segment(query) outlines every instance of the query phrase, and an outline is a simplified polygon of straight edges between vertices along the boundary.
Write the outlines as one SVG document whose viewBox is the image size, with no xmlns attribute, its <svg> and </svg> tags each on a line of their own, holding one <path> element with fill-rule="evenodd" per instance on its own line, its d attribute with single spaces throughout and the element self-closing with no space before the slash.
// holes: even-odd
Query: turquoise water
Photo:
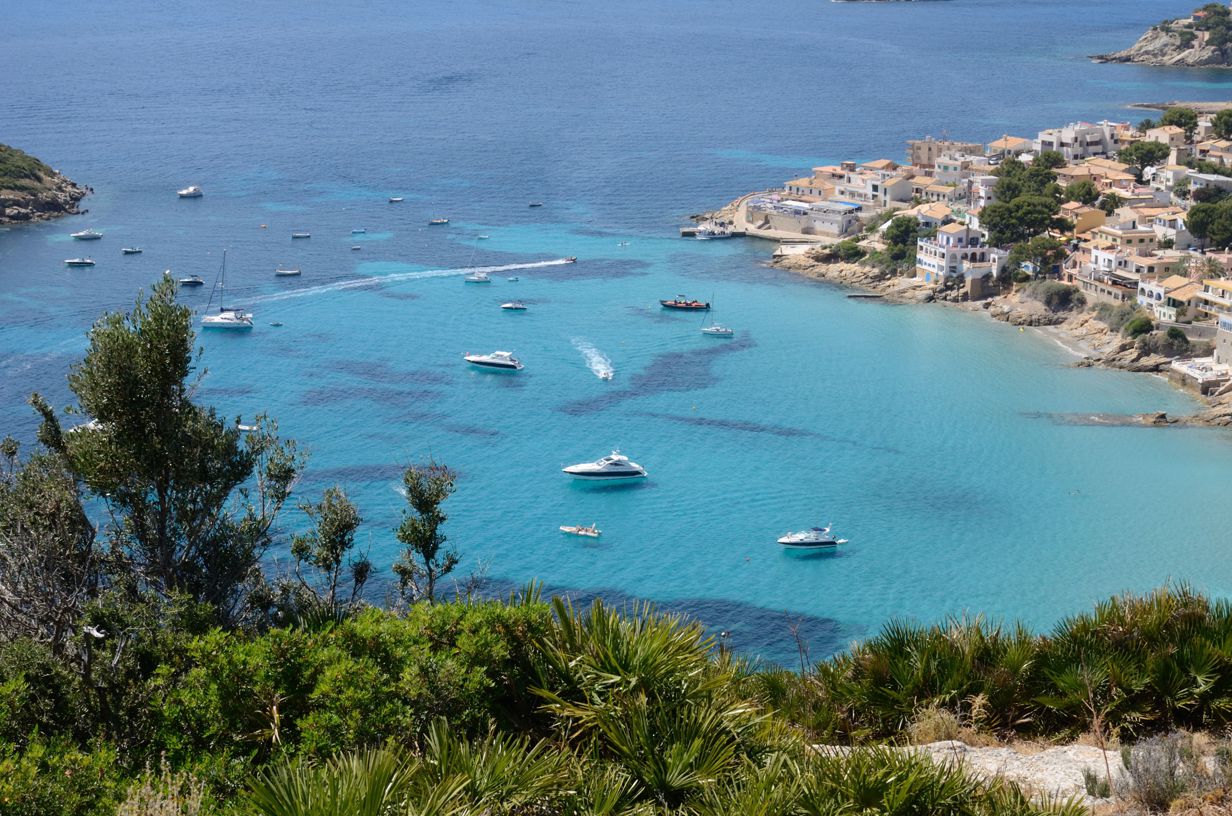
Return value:
<svg viewBox="0 0 1232 816">
<path fill-rule="evenodd" d="M 1186 10 L 1147 1 L 1091 4 L 960 1 L 936 4 L 778 4 L 751 21 L 742 4 L 454 4 L 407 13 L 400 5 L 339 5 L 283 16 L 276 5 L 220 4 L 189 18 L 126 3 L 22 9 L 3 46 L 20 80 L 0 88 L 3 136 L 95 187 L 86 217 L 0 232 L 0 427 L 28 439 L 34 424 L 23 397 L 36 388 L 65 403 L 64 370 L 84 349 L 84 330 L 102 309 L 123 307 L 164 268 L 211 279 L 227 246 L 231 302 L 253 309 L 258 326 L 249 336 L 202 335 L 203 398 L 232 416 L 267 411 L 313 454 L 300 496 L 343 483 L 364 512 L 363 542 L 381 567 L 394 559 L 400 468 L 431 455 L 461 472 L 448 529 L 465 562 L 501 588 L 538 577 L 553 588 L 653 599 L 694 613 L 745 652 L 787 662 L 795 655 L 788 627 L 797 621 L 817 657 L 899 615 L 928 620 L 969 609 L 1046 626 L 1110 593 L 1184 579 L 1220 595 L 1232 591 L 1232 561 L 1225 557 L 1231 439 L 1224 432 L 1075 426 L 1049 420 L 1049 414 L 1194 410 L 1194 402 L 1153 377 L 1068 368 L 1073 357 L 1047 338 L 953 310 L 850 301 L 842 291 L 764 267 L 770 246 L 753 242 L 689 242 L 673 237 L 684 216 L 827 159 L 901 155 L 903 139 L 926 132 L 987 139 L 1080 117 L 1139 116 L 1120 107 L 1137 99 L 1228 96 L 1229 75 L 1088 64 L 1081 55 L 1130 42 L 1149 21 Z M 616 446 L 650 470 L 646 484 L 617 489 L 570 484 L 559 466 L 600 456 Z M 784 554 L 771 542 L 785 530 L 831 521 L 852 543 L 837 554 Z M 662 312 L 656 299 L 680 293 L 715 301 L 714 317 L 738 330 L 730 341 L 700 335 L 701 317 Z M 527 364 L 516 377 L 467 370 L 462 353 L 510 348 Z M 67 77 L 50 73 L 44 55 L 73 42 L 80 59 Z M 597 543 L 563 537 L 558 525 L 597 522 L 605 533 Z M 786 116 L 767 76 L 790 77 L 796 116 Z M 470 265 L 506 267 L 485 287 L 461 282 Z M 93 271 L 64 271 L 61 261 L 84 250 L 100 261 Z M 107 236 L 86 247 L 66 235 L 89 224 Z M 176 201 L 173 190 L 194 182 L 207 190 L 201 201 Z M 277 264 L 301 266 L 302 279 L 274 280 Z M 518 315 L 497 308 L 515 296 L 530 306 Z M 122 259 L 118 248 L 135 243 L 146 253 Z M 201 308 L 209 287 L 182 297 Z M 930 74 L 926 89 L 900 79 Z"/>
</svg>

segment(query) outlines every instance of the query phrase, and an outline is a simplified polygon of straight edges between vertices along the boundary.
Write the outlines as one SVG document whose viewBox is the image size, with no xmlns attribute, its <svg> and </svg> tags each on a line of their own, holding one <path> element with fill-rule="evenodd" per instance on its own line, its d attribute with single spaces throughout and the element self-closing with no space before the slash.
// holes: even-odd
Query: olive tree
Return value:
<svg viewBox="0 0 1232 816">
<path fill-rule="evenodd" d="M 424 599 L 434 601 L 436 584 L 441 578 L 450 573 L 459 562 L 460 556 L 455 550 L 445 547 L 446 537 L 441 528 L 449 517 L 440 509 L 444 501 L 453 493 L 457 476 L 454 471 L 433 461 L 421 465 L 412 465 L 405 470 L 403 480 L 408 509 L 404 510 L 403 519 L 396 534 L 403 547 L 402 555 L 392 568 L 398 577 L 401 595 L 405 601 L 412 602 Z"/>
</svg>

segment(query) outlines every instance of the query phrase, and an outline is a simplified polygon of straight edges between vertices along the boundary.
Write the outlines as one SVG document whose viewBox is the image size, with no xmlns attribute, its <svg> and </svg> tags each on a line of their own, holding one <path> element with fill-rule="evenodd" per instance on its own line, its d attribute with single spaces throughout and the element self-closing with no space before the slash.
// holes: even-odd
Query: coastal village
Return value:
<svg viewBox="0 0 1232 816">
<path fill-rule="evenodd" d="M 1207 116 L 1180 106 L 1168 109 L 1159 121 L 1072 123 L 1027 135 L 1005 135 L 987 144 L 926 137 L 908 142 L 903 162 L 887 158 L 814 167 L 809 175 L 784 181 L 780 188 L 747 194 L 707 217 L 697 229 L 683 231 L 700 237 L 753 236 L 778 241 L 774 264 L 817 277 L 869 289 L 895 300 L 963 302 L 1017 325 L 1056 326 L 1089 355 L 1085 363 L 1162 373 L 1217 403 L 1204 421 L 1226 425 L 1230 417 L 1219 401 L 1232 393 L 1232 252 L 1225 249 L 1232 239 L 1221 222 L 1232 198 L 1232 111 Z"/>
</svg>

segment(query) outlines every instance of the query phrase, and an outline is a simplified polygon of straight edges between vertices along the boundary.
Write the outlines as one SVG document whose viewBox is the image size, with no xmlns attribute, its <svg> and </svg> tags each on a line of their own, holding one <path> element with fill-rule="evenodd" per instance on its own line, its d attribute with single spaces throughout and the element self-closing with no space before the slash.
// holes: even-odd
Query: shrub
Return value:
<svg viewBox="0 0 1232 816">
<path fill-rule="evenodd" d="M 35 736 L 20 752 L 12 745 L 0 745 L 0 813 L 13 816 L 111 816 L 119 797 L 117 755 L 113 747 L 102 745 L 85 751 L 64 740 L 45 741 Z"/>
<path fill-rule="evenodd" d="M 1105 302 L 1099 302 L 1094 308 L 1095 317 L 1106 325 L 1112 331 L 1119 332 L 1126 323 L 1138 313 L 1137 307 L 1129 303 L 1112 304 Z"/>
<path fill-rule="evenodd" d="M 1173 325 L 1166 333 L 1152 332 L 1139 337 L 1137 344 L 1139 348 L 1148 353 L 1171 357 L 1177 357 L 1187 354 L 1191 349 L 1191 343 L 1183 331 Z"/>
<path fill-rule="evenodd" d="M 1154 325 L 1152 319 L 1144 315 L 1140 315 L 1130 319 L 1122 328 L 1122 332 L 1131 338 L 1136 338 L 1140 336 L 1152 332 Z"/>
<path fill-rule="evenodd" d="M 1085 296 L 1074 286 L 1054 281 L 1041 280 L 1032 282 L 1023 287 L 1024 296 L 1042 303 L 1052 312 L 1060 312 L 1082 307 L 1086 303 Z"/>
<path fill-rule="evenodd" d="M 1150 811 L 1167 812 L 1174 801 L 1187 793 L 1197 793 L 1215 786 L 1215 781 L 1189 735 L 1174 733 L 1148 739 L 1122 749 L 1121 755 L 1125 773 L 1118 779 L 1117 788 L 1118 794 Z"/>
</svg>

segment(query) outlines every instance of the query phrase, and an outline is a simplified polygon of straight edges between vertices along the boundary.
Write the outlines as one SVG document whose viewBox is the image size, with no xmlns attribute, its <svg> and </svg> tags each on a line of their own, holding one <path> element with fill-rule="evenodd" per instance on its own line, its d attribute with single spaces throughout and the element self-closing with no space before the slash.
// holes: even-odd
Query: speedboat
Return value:
<svg viewBox="0 0 1232 816">
<path fill-rule="evenodd" d="M 831 526 L 815 527 L 797 532 L 790 531 L 776 541 L 783 546 L 806 549 L 830 548 L 847 543 L 846 539 L 835 538 L 831 533 Z"/>
<path fill-rule="evenodd" d="M 404 198 L 402 197 L 389 197 L 388 200 L 389 203 L 399 203 L 403 202 Z"/>
<path fill-rule="evenodd" d="M 724 228 L 710 226 L 712 227 L 699 227 L 696 232 L 694 237 L 699 240 L 723 239 L 732 237 L 731 231 Z"/>
<path fill-rule="evenodd" d="M 362 249 L 362 247 L 358 245 L 355 245 L 351 247 L 352 252 L 353 251 L 358 251 Z"/>
<path fill-rule="evenodd" d="M 195 287 L 202 286 L 204 282 L 200 276 L 197 275 L 193 275 L 188 277 L 178 279 L 177 284 L 182 287 Z"/>
<path fill-rule="evenodd" d="M 599 378 L 603 380 L 608 381 L 612 380 L 614 373 L 610 370 L 604 370 L 599 374 Z"/>
<path fill-rule="evenodd" d="M 564 262 L 572 264 L 577 262 L 577 256 L 569 256 L 564 259 Z"/>
<path fill-rule="evenodd" d="M 198 186 L 193 185 L 177 191 L 178 198 L 199 198 L 203 196 L 203 190 Z"/>
<path fill-rule="evenodd" d="M 284 323 L 280 321 L 273 321 L 268 324 L 272 327 L 281 327 L 285 324 Z"/>
<path fill-rule="evenodd" d="M 734 336 L 734 330 L 730 328 L 717 324 L 703 327 L 701 331 L 704 335 L 719 337 L 730 337 Z"/>
<path fill-rule="evenodd" d="M 95 265 L 95 261 L 89 258 L 74 258 L 70 259 L 66 259 L 64 263 L 70 267 L 91 267 Z"/>
<path fill-rule="evenodd" d="M 660 300 L 661 306 L 668 309 L 698 311 L 708 311 L 710 308 L 710 303 L 686 298 L 684 295 L 677 295 L 675 299 L 667 300 Z"/>
<path fill-rule="evenodd" d="M 139 247 L 125 247 L 121 249 L 123 255 L 130 255 L 141 254 L 143 251 L 143 249 Z"/>
<path fill-rule="evenodd" d="M 431 226 L 447 225 L 449 222 L 449 218 L 433 218 L 427 223 Z"/>
<path fill-rule="evenodd" d="M 311 232 L 291 232 L 291 239 L 306 239 L 311 237 Z"/>
<path fill-rule="evenodd" d="M 463 358 L 470 364 L 483 368 L 511 371 L 517 371 L 523 369 L 523 364 L 515 358 L 511 352 L 505 351 L 495 351 L 486 355 L 467 354 Z"/>
<path fill-rule="evenodd" d="M 509 282 L 519 282 L 521 279 L 517 276 L 512 276 L 505 279 Z"/>
<path fill-rule="evenodd" d="M 563 468 L 563 472 L 577 479 L 596 481 L 616 481 L 645 478 L 648 474 L 643 467 L 614 450 L 611 454 L 596 461 L 576 464 Z"/>
<path fill-rule="evenodd" d="M 526 311 L 527 309 L 526 305 L 520 301 L 513 301 L 501 304 L 500 308 L 509 311 Z"/>
<path fill-rule="evenodd" d="M 302 271 L 298 268 L 285 268 L 277 267 L 274 273 L 276 277 L 287 277 L 300 276 Z"/>
<path fill-rule="evenodd" d="M 487 272 L 477 271 L 467 275 L 463 279 L 465 283 L 490 283 L 491 280 Z"/>
<path fill-rule="evenodd" d="M 595 538 L 601 537 L 601 532 L 593 522 L 591 526 L 569 525 L 560 526 L 559 530 L 563 533 L 580 536 Z"/>
<path fill-rule="evenodd" d="M 487 235 L 478 235 L 476 240 L 487 240 L 491 237 Z"/>
<path fill-rule="evenodd" d="M 71 238 L 78 240 L 97 240 L 103 238 L 103 233 L 91 228 L 90 228 L 71 234 Z"/>
<path fill-rule="evenodd" d="M 351 232 L 352 235 L 366 234 L 366 228 L 361 228 L 357 229 L 352 229 Z"/>
<path fill-rule="evenodd" d="M 532 201 L 527 205 L 531 208 L 543 207 L 543 202 L 539 201 Z"/>
</svg>

